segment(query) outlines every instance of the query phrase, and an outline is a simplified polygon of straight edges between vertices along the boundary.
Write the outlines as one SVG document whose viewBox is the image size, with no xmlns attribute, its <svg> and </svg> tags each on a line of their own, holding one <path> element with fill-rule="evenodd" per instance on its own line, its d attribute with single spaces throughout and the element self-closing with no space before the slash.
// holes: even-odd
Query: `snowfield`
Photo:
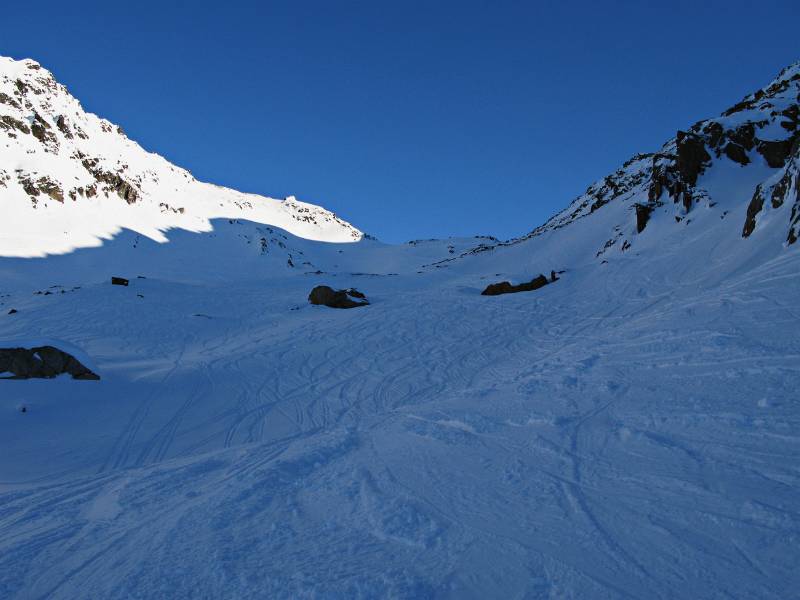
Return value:
<svg viewBox="0 0 800 600">
<path fill-rule="evenodd" d="M 3 383 L 0 428 L 4 449 L 0 467 L 0 596 L 25 598 L 124 597 L 731 597 L 788 598 L 799 588 L 800 418 L 796 393 L 800 385 L 800 272 L 794 251 L 782 253 L 755 269 L 713 278 L 684 267 L 643 274 L 637 259 L 577 268 L 538 292 L 489 298 L 478 295 L 487 279 L 453 268 L 393 276 L 313 275 L 205 285 L 147 278 L 122 288 L 103 282 L 48 296 L 13 294 L 3 302 L 21 312 L 0 319 L 3 340 L 37 336 L 83 348 L 104 380 L 10 381 Z M 366 291 L 373 304 L 361 310 L 337 311 L 304 303 L 311 286 L 319 282 Z M 677 249 L 662 260 L 674 264 L 686 248 Z"/>
<path fill-rule="evenodd" d="M 800 590 L 800 244 L 787 243 L 795 196 L 764 208 L 750 237 L 741 237 L 755 185 L 787 173 L 796 187 L 793 159 L 773 168 L 753 149 L 747 167 L 717 156 L 698 176 L 690 204 L 657 197 L 645 229 L 638 232 L 636 203 L 648 202 L 649 159 L 630 164 L 613 199 L 592 209 L 584 198 L 532 235 L 503 245 L 490 238 L 421 241 L 391 246 L 370 238 L 317 206 L 317 221 L 280 221 L 272 209 L 203 213 L 204 227 L 193 227 L 172 211 L 134 228 L 132 223 L 161 201 L 154 186 L 131 205 L 111 193 L 102 199 L 117 217 L 78 232 L 94 240 L 66 249 L 35 238 L 37 219 L 80 206 L 90 212 L 86 198 L 32 208 L 12 179 L 0 199 L 26 212 L 26 252 L 0 251 L 0 348 L 49 343 L 72 353 L 103 378 L 97 382 L 68 380 L 0 380 L 0 598 L 788 598 Z M 366 292 L 370 306 L 346 311 L 308 305 L 307 294 L 319 283 Z M 479 295 L 489 282 L 522 281 L 563 269 L 559 280 L 536 291 L 493 297 Z M 187 216 L 195 188 L 209 194 L 199 205 L 214 206 L 213 185 L 186 183 Z M 111 286 L 111 275 L 130 278 L 129 287 Z M 218 188 L 223 205 L 235 192 Z M 586 196 L 605 201 L 599 186 Z M 16 227 L 0 225 L 0 238 Z"/>
</svg>

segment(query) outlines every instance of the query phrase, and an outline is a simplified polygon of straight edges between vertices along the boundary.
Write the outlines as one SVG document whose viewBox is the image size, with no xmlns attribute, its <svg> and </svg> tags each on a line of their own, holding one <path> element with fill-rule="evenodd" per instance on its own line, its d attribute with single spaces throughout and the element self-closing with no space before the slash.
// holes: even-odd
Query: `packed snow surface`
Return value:
<svg viewBox="0 0 800 600">
<path fill-rule="evenodd" d="M 2 345 L 34 338 L 81 348 L 104 379 L 96 383 L 67 380 L 3 382 L 0 410 L 0 596 L 12 598 L 241 597 L 697 597 L 788 598 L 798 590 L 800 511 L 800 343 L 800 276 L 796 251 L 782 252 L 748 270 L 739 254 L 686 265 L 681 245 L 648 262 L 633 257 L 575 268 L 538 292 L 489 298 L 478 295 L 503 261 L 517 266 L 516 248 L 474 258 L 476 265 L 389 275 L 328 274 L 205 283 L 183 283 L 157 277 L 133 280 L 128 288 L 97 282 L 45 296 L 11 290 L 2 301 L 20 312 L 0 317 Z M 373 304 L 349 312 L 309 306 L 304 297 L 317 282 L 365 290 Z M 696 246 L 690 252 L 711 257 L 713 248 Z"/>
</svg>

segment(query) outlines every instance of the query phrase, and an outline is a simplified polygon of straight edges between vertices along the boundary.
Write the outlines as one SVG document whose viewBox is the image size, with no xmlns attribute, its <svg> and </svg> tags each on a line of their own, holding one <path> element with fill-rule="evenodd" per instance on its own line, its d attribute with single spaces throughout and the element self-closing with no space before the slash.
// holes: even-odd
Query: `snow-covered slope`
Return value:
<svg viewBox="0 0 800 600">
<path fill-rule="evenodd" d="M 235 191 L 195 180 L 190 173 L 147 151 L 128 138 L 119 127 L 83 110 L 79 102 L 46 70 L 33 60 L 16 61 L 0 56 L 0 194 L 4 219 L 0 223 L 0 256 L 30 257 L 65 253 L 75 249 L 96 246 L 125 228 L 157 241 L 167 241 L 166 230 L 179 229 L 194 232 L 209 232 L 213 219 L 241 219 L 279 227 L 301 238 L 330 242 L 354 242 L 364 237 L 361 232 L 326 209 L 294 199 L 277 200 Z"/>
<path fill-rule="evenodd" d="M 127 230 L 100 245 L 40 258 L 0 257 L 0 346 L 51 344 L 68 350 L 103 378 L 98 382 L 57 380 L 0 381 L 0 598 L 792 598 L 800 587 L 800 403 L 800 246 L 797 242 L 797 147 L 769 164 L 763 144 L 797 138 L 797 65 L 725 116 L 697 124 L 652 155 L 635 158 L 527 237 L 502 244 L 492 238 L 417 241 L 395 247 L 365 238 L 353 244 L 323 243 L 266 217 L 208 215 L 204 231 L 181 225 L 164 244 Z M 322 284 L 365 291 L 372 304 L 349 312 L 307 305 L 308 290 Z M 524 279 L 562 269 L 561 279 L 534 292 L 487 298 L 479 293 L 490 281 Z M 21 198 L 15 174 L 0 197 Z M 130 287 L 110 286 L 110 275 L 131 276 Z M 128 204 L 109 191 L 108 202 Z M 161 221 L 145 220 L 152 233 Z"/>
<path fill-rule="evenodd" d="M 780 241 L 790 245 L 796 241 L 800 208 L 797 203 L 797 159 L 800 143 L 800 61 L 786 68 L 768 85 L 743 99 L 718 117 L 700 121 L 668 141 L 655 153 L 637 154 L 612 173 L 591 185 L 562 211 L 524 237 L 506 242 L 483 244 L 471 250 L 472 254 L 516 244 L 524 245 L 527 253 L 540 246 L 541 238 L 550 239 L 556 231 L 566 228 L 570 233 L 554 236 L 561 249 L 568 251 L 568 263 L 581 263 L 594 259 L 601 263 L 628 251 L 651 250 L 658 253 L 656 239 L 661 246 L 677 243 L 685 237 L 684 229 L 691 228 L 694 234 L 716 239 L 731 236 L 748 237 L 755 229 L 765 230 L 751 246 Z M 771 192 L 778 180 L 783 182 L 774 194 L 788 199 L 774 200 L 762 213 L 763 195 Z M 720 219 L 725 221 L 723 228 L 714 226 Z M 525 243 L 536 239 L 533 247 Z"/>
</svg>

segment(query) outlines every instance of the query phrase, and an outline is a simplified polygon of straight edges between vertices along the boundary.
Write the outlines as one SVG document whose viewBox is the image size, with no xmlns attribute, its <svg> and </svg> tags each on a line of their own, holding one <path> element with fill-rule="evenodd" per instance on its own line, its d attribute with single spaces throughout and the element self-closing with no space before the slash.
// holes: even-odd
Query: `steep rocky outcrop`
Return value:
<svg viewBox="0 0 800 600">
<path fill-rule="evenodd" d="M 758 185 L 748 206 L 745 223 L 742 232 L 742 237 L 747 238 L 751 236 L 757 228 L 759 217 L 766 211 L 788 211 L 789 219 L 789 225 L 786 240 L 789 245 L 794 244 L 800 236 L 800 139 L 795 138 L 788 158 L 783 168 L 773 176 Z"/>
</svg>

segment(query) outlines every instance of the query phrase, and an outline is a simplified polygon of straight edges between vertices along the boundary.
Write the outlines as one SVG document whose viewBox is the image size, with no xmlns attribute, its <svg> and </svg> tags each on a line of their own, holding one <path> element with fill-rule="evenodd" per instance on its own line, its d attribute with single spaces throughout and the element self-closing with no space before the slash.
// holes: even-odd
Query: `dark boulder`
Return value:
<svg viewBox="0 0 800 600">
<path fill-rule="evenodd" d="M 368 305 L 369 303 L 363 294 L 355 289 L 343 290 L 335 290 L 329 287 L 330 286 L 316 286 L 309 295 L 308 299 L 311 304 L 318 305 L 322 305 L 333 308 L 348 309 Z M 360 299 L 358 301 L 352 300 L 354 298 Z"/>
<path fill-rule="evenodd" d="M 129 285 L 129 280 L 121 277 L 116 277 L 112 276 L 111 281 L 112 285 L 116 285 L 127 286 Z"/>
<path fill-rule="evenodd" d="M 532 291 L 543 287 L 549 283 L 548 279 L 542 274 L 541 274 L 529 282 L 514 286 L 510 282 L 506 281 L 488 285 L 480 295 L 491 296 L 528 291 Z"/>
<path fill-rule="evenodd" d="M 71 355 L 51 346 L 43 346 L 29 349 L 23 348 L 14 348 L 0 349 L 0 374 L 12 373 L 9 375 L 0 375 L 1 378 L 14 379 L 45 378 L 52 378 L 62 374 L 70 374 L 73 379 L 86 380 L 100 380 L 99 376 L 87 368 Z"/>
<path fill-rule="evenodd" d="M 7 314 L 12 315 L 12 314 L 16 314 L 18 311 L 15 309 L 13 308 L 9 310 Z"/>
</svg>

